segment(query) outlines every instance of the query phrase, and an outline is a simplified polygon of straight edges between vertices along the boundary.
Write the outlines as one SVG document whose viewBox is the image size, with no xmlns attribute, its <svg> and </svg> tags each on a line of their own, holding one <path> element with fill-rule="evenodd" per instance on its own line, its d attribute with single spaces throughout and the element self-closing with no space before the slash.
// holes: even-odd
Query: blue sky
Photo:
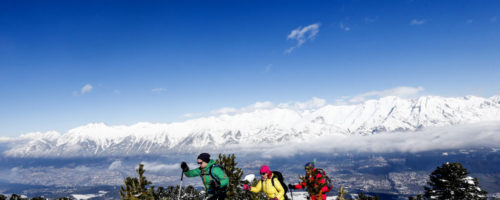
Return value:
<svg viewBox="0 0 500 200">
<path fill-rule="evenodd" d="M 207 113 L 223 107 L 241 108 L 259 102 L 269 101 L 274 103 L 304 101 L 317 97 L 332 103 L 341 98 L 349 98 L 375 91 L 382 91 L 404 86 L 416 89 L 419 95 L 461 96 L 474 95 L 488 97 L 500 93 L 500 1 L 229 1 L 22 1 L 6 0 L 0 6 L 0 136 L 15 136 L 26 132 L 55 130 L 64 132 L 71 128 L 93 122 L 102 122 L 113 125 L 141 122 L 170 122 L 186 120 L 185 113 Z"/>
</svg>

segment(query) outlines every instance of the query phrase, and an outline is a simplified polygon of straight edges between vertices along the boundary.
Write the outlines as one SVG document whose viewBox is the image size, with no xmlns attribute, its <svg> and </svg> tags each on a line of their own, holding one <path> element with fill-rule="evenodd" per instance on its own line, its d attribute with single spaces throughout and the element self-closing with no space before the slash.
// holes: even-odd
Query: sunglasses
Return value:
<svg viewBox="0 0 500 200">
<path fill-rule="evenodd" d="M 203 164 L 203 162 L 197 162 L 198 166 L 199 165 Z"/>
<path fill-rule="evenodd" d="M 260 175 L 266 175 L 268 173 L 260 173 Z"/>
</svg>

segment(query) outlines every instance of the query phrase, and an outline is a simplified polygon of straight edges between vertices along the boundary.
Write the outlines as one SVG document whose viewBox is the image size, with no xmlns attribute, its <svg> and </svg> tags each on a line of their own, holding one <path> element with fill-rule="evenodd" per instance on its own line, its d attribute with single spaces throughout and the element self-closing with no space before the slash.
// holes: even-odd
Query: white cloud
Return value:
<svg viewBox="0 0 500 200">
<path fill-rule="evenodd" d="M 120 170 L 123 169 L 122 161 L 118 160 L 116 161 L 115 161 L 111 164 L 110 165 L 108 168 L 108 170 L 112 170 L 112 171 L 116 170 Z"/>
<path fill-rule="evenodd" d="M 237 112 L 238 110 L 234 108 L 224 107 L 225 108 L 221 108 L 213 111 L 211 113 L 215 115 L 226 114 L 231 114 Z"/>
<path fill-rule="evenodd" d="M 340 25 L 339 25 L 342 30 L 346 31 L 346 32 L 351 30 L 351 28 L 346 25 L 342 22 L 340 22 Z"/>
<path fill-rule="evenodd" d="M 286 157 L 293 156 L 297 154 L 308 153 L 354 152 L 369 152 L 374 153 L 397 152 L 421 152 L 426 151 L 484 147 L 491 148 L 496 148 L 500 147 L 500 123 L 496 121 L 472 124 L 440 127 L 429 128 L 413 132 L 405 132 L 383 133 L 372 135 L 347 135 L 339 134 L 327 136 L 305 142 L 295 143 L 288 143 L 285 145 L 275 145 L 271 147 L 259 149 L 259 151 L 266 150 L 262 154 L 263 157 L 271 157 L 275 156 Z M 322 148 L 314 148 L 320 146 Z M 250 150 L 252 148 L 245 148 Z"/>
<path fill-rule="evenodd" d="M 419 86 L 420 87 L 411 87 L 402 86 L 394 88 L 385 90 L 377 91 L 373 91 L 361 94 L 354 97 L 349 100 L 352 103 L 357 103 L 365 101 L 368 98 L 376 98 L 388 96 L 409 97 L 415 96 L 424 90 L 424 88 Z"/>
<path fill-rule="evenodd" d="M 299 27 L 291 31 L 289 35 L 287 37 L 288 40 L 296 40 L 297 42 L 296 46 L 291 47 L 286 50 L 285 51 L 286 54 L 290 53 L 297 48 L 298 48 L 303 45 L 306 41 L 313 40 L 319 32 L 320 23 L 315 23 L 302 28 L 303 27 Z"/>
<path fill-rule="evenodd" d="M 205 113 L 185 113 L 187 114 L 183 114 L 182 117 L 188 118 L 195 117 L 199 117 L 203 115 Z"/>
<path fill-rule="evenodd" d="M 420 20 L 416 19 L 412 19 L 414 20 L 411 20 L 410 25 L 422 25 L 426 23 L 426 20 L 422 19 Z"/>
<path fill-rule="evenodd" d="M 178 164 L 165 164 L 157 162 L 142 162 L 143 165 L 144 163 L 144 168 L 145 168 L 149 171 L 159 173 L 157 172 L 165 173 L 174 170 L 179 170 L 180 168 L 180 163 Z"/>
<path fill-rule="evenodd" d="M 83 95 L 84 94 L 92 91 L 93 87 L 91 84 L 87 84 L 81 88 L 81 92 L 79 92 Z"/>
<path fill-rule="evenodd" d="M 286 103 L 282 103 L 278 105 L 278 107 L 283 108 L 287 108 L 299 110 L 314 109 L 322 107 L 322 106 L 326 105 L 326 100 L 321 98 L 313 97 L 312 99 L 305 102 L 300 102 Z"/>
<path fill-rule="evenodd" d="M 326 105 L 326 100 L 320 98 L 314 97 L 308 101 L 302 102 L 295 102 L 281 103 L 276 106 L 276 105 L 269 101 L 257 102 L 251 105 L 245 107 L 239 108 L 226 107 L 214 110 L 209 113 L 215 115 L 220 115 L 227 114 L 229 115 L 234 114 L 238 114 L 252 112 L 258 110 L 267 110 L 277 108 L 283 108 L 299 110 L 314 109 L 321 107 Z M 183 117 L 191 117 L 205 115 L 202 113 L 188 113 L 183 115 Z"/>
<path fill-rule="evenodd" d="M 0 142 L 8 142 L 14 140 L 13 138 L 5 137 L 0 137 Z"/>
<path fill-rule="evenodd" d="M 154 93 L 161 93 L 166 91 L 166 89 L 164 88 L 153 88 L 152 91 Z"/>
</svg>

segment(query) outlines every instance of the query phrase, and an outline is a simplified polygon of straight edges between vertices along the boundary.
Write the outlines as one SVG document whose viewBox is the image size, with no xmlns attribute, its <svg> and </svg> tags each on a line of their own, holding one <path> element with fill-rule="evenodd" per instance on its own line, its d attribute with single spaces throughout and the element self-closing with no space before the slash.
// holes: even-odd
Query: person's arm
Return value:
<svg viewBox="0 0 500 200">
<path fill-rule="evenodd" d="M 184 174 L 188 177 L 195 177 L 200 175 L 201 174 L 201 170 L 198 168 L 191 170 L 185 172 Z"/>
<path fill-rule="evenodd" d="M 215 167 L 211 170 L 213 170 L 214 175 L 218 178 L 220 182 L 220 186 L 221 188 L 227 186 L 229 183 L 229 179 L 222 169 L 218 167 Z"/>
<path fill-rule="evenodd" d="M 261 191 L 262 189 L 262 181 L 258 181 L 257 185 L 256 186 L 252 186 L 250 190 L 252 192 L 257 193 Z"/>
<path fill-rule="evenodd" d="M 302 189 L 306 187 L 306 183 L 304 182 L 299 182 L 299 183 L 295 185 L 295 189 Z"/>
<path fill-rule="evenodd" d="M 278 196 L 283 196 L 285 195 L 285 191 L 283 187 L 277 178 L 273 178 L 274 184 L 274 186 L 278 192 Z"/>
</svg>

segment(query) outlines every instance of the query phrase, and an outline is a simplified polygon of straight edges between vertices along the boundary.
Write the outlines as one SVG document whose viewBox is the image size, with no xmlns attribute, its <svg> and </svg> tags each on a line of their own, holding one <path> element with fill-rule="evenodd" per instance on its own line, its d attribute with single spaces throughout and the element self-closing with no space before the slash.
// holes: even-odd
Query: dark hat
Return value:
<svg viewBox="0 0 500 200">
<path fill-rule="evenodd" d="M 306 163 L 304 167 L 307 168 L 315 168 L 314 162 L 315 161 Z"/>
<path fill-rule="evenodd" d="M 204 162 L 209 163 L 210 159 L 210 154 L 206 153 L 201 153 L 198 157 L 197 159 L 199 159 L 203 161 Z"/>
</svg>

